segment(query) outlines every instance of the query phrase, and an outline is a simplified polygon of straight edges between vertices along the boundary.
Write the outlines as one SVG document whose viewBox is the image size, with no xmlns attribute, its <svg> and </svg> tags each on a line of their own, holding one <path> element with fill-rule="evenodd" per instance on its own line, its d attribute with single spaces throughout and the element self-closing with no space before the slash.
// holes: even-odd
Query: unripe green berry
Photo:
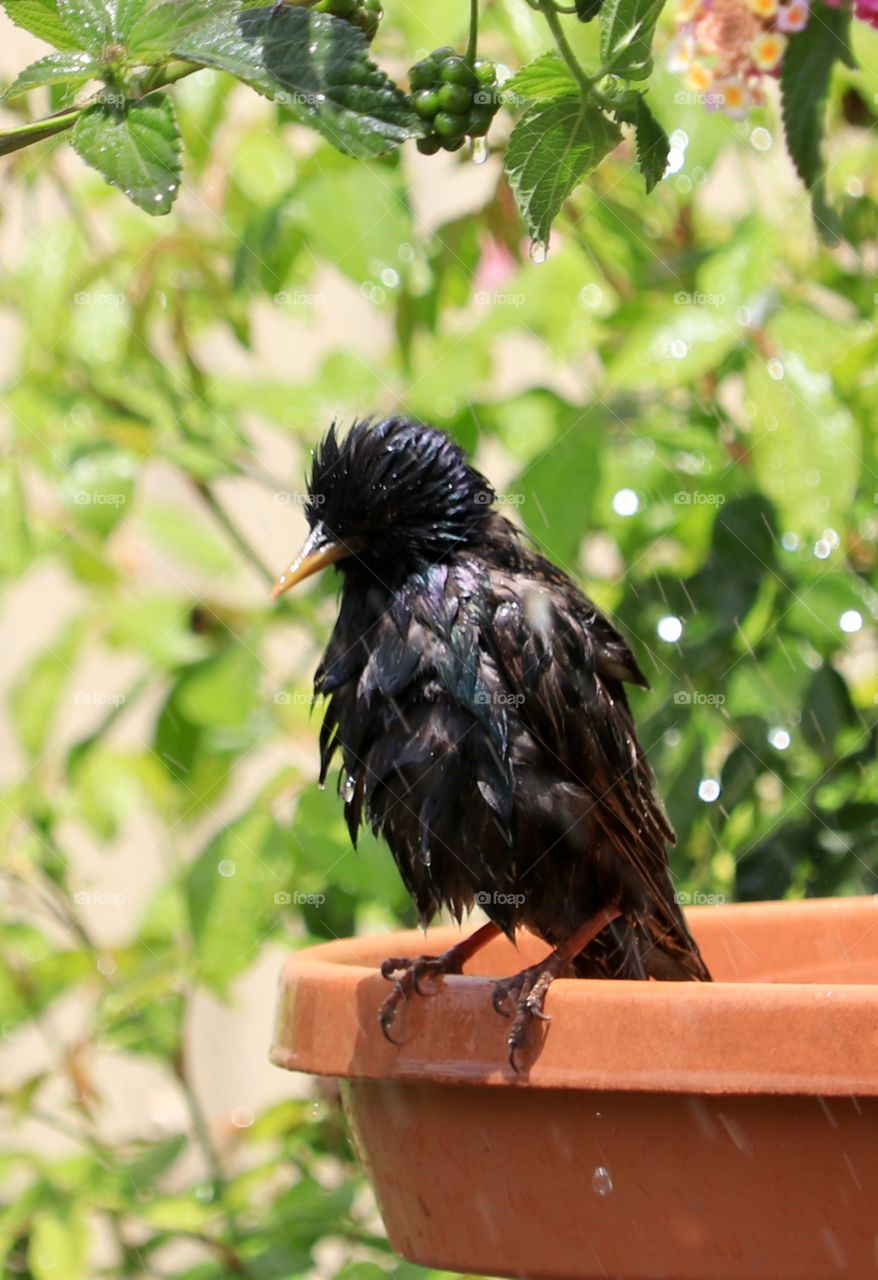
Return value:
<svg viewBox="0 0 878 1280">
<path fill-rule="evenodd" d="M 478 80 L 473 70 L 460 55 L 451 55 L 443 59 L 439 65 L 439 77 L 443 83 L 464 85 L 472 90 L 477 86 Z"/>
<path fill-rule="evenodd" d="M 432 119 L 440 108 L 439 94 L 435 89 L 427 88 L 418 91 L 413 95 L 412 104 L 416 113 L 424 119 Z"/>
<path fill-rule="evenodd" d="M 480 137 L 486 135 L 494 118 L 495 112 L 493 107 L 474 106 L 469 113 L 467 119 L 467 133 L 474 137 Z"/>
<path fill-rule="evenodd" d="M 438 89 L 437 96 L 439 109 L 454 114 L 465 114 L 472 104 L 472 95 L 468 87 L 455 83 L 445 83 Z"/>
<path fill-rule="evenodd" d="M 451 113 L 446 111 L 439 111 L 434 119 L 434 128 L 437 134 L 444 139 L 452 139 L 461 137 L 466 133 L 467 120 L 466 116 L 462 114 Z"/>
<path fill-rule="evenodd" d="M 434 133 L 426 137 L 417 139 L 416 145 L 418 150 L 421 154 L 430 155 L 436 154 L 442 145 L 441 141 Z"/>
<path fill-rule="evenodd" d="M 474 65 L 474 71 L 478 80 L 481 85 L 492 85 L 496 83 L 496 68 L 492 62 L 485 60 L 477 60 Z"/>
<path fill-rule="evenodd" d="M 430 60 L 425 59 L 413 65 L 409 71 L 409 81 L 412 91 L 429 88 L 436 83 L 436 69 Z"/>
</svg>

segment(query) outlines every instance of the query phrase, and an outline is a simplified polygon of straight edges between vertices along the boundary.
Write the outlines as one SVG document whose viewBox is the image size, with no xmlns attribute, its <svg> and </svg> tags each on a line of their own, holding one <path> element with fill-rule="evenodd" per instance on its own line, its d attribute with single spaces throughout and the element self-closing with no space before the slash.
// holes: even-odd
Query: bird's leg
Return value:
<svg viewBox="0 0 878 1280">
<path fill-rule="evenodd" d="M 499 980 L 494 986 L 493 1001 L 495 1010 L 503 1016 L 511 1016 L 504 1006 L 511 997 L 515 997 L 515 1016 L 507 1038 L 510 1065 L 517 1073 L 516 1054 L 525 1044 L 529 1025 L 533 1017 L 547 1022 L 551 1018 L 543 1012 L 545 997 L 551 983 L 564 973 L 570 963 L 607 925 L 621 915 L 616 907 L 605 907 L 594 915 L 561 946 L 554 950 L 543 960 L 506 979 Z"/>
<path fill-rule="evenodd" d="M 389 958 L 382 963 L 381 970 L 382 976 L 394 983 L 394 989 L 380 1007 L 379 1020 L 383 1035 L 394 1044 L 390 1031 L 400 1002 L 407 999 L 413 991 L 422 996 L 435 994 L 435 990 L 425 991 L 420 984 L 424 977 L 462 973 L 463 965 L 479 950 L 501 932 L 500 927 L 489 921 L 473 933 L 438 956 L 428 956 Z"/>
</svg>

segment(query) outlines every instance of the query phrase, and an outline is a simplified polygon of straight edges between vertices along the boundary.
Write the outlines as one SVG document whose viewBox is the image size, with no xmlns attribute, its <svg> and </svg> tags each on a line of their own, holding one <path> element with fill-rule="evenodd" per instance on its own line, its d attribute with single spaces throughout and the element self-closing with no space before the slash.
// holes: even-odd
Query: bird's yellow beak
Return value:
<svg viewBox="0 0 878 1280">
<path fill-rule="evenodd" d="M 298 583 L 343 558 L 354 553 L 362 545 L 358 540 L 345 543 L 335 540 L 322 524 L 318 523 L 312 530 L 300 552 L 287 569 L 279 577 L 272 590 L 272 598 L 275 599 Z"/>
</svg>

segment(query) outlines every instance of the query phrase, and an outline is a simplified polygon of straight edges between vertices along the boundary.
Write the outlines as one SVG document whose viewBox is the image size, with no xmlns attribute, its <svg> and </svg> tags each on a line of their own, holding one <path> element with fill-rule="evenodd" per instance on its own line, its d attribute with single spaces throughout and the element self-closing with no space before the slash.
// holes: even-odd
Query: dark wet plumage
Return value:
<svg viewBox="0 0 878 1280">
<path fill-rule="evenodd" d="M 566 574 L 527 546 L 518 530 L 493 508 L 493 489 L 444 434 L 403 418 L 356 426 L 341 438 L 331 429 L 316 454 L 309 484 L 309 545 L 277 590 L 334 561 L 343 577 L 339 617 L 315 679 L 315 692 L 328 698 L 321 734 L 321 780 L 340 753 L 345 813 L 353 840 L 363 822 L 384 836 L 424 925 L 444 906 L 459 920 L 477 901 L 496 927 L 509 935 L 523 925 L 563 952 L 553 971 L 500 989 L 497 1005 L 514 996 L 518 1007 L 511 1049 L 520 1048 L 529 1016 L 540 1013 L 546 987 L 560 971 L 591 977 L 705 979 L 710 978 L 675 901 L 665 846 L 674 840 L 635 730 L 623 684 L 647 684 L 624 638 Z M 407 975 L 381 1023 L 388 1032 L 398 1003 L 430 968 Z M 452 971 L 493 932 L 485 929 L 475 945 L 434 970 Z M 597 935 L 575 956 L 571 952 L 596 916 Z M 413 969 L 409 961 L 388 962 L 387 976 Z"/>
</svg>

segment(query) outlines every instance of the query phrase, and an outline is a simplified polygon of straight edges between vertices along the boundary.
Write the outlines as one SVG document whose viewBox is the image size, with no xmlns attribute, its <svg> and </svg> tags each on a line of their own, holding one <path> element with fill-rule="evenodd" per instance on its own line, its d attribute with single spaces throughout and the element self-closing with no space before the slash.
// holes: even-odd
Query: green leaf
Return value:
<svg viewBox="0 0 878 1280">
<path fill-rule="evenodd" d="M 663 127 L 653 114 L 642 95 L 638 95 L 632 123 L 635 127 L 637 161 L 644 180 L 647 194 L 651 192 L 663 176 L 667 168 L 670 148 L 668 137 Z"/>
<path fill-rule="evenodd" d="M 77 86 L 100 75 L 100 68 L 89 53 L 81 52 L 58 52 L 46 56 L 32 63 L 21 72 L 3 94 L 0 101 L 10 101 L 36 87 L 61 83 Z"/>
<path fill-rule="evenodd" d="M 621 135 L 617 125 L 592 104 L 573 95 L 530 108 L 513 129 L 506 152 L 505 166 L 509 182 L 532 237 L 539 245 L 547 242 L 552 222 L 570 192 L 619 142 Z"/>
<path fill-rule="evenodd" d="M 11 20 L 17 25 L 60 50 L 67 51 L 78 51 L 81 47 L 79 39 L 67 25 L 58 12 L 55 0 L 3 0 L 4 7 Z"/>
<path fill-rule="evenodd" d="M 652 69 L 652 44 L 657 20 L 664 4 L 664 0 L 606 0 L 601 11 L 600 26 L 600 46 L 603 71 L 619 75 L 631 80 L 642 80 L 648 78 Z"/>
<path fill-rule="evenodd" d="M 285 104 L 298 119 L 316 129 L 341 152 L 361 158 L 376 156 L 423 132 L 422 124 L 409 105 L 407 97 L 367 56 L 368 44 L 363 34 L 341 19 L 287 5 L 276 13 L 263 9 L 222 16 L 179 43 L 173 53 L 198 64 L 227 71 L 275 101 Z"/>
<path fill-rule="evenodd" d="M 853 65 L 849 44 L 850 8 L 846 6 L 836 9 L 820 3 L 805 29 L 791 36 L 784 57 L 781 75 L 782 114 L 788 151 L 801 178 L 810 192 L 815 223 L 822 238 L 829 244 L 837 243 L 839 237 L 837 214 L 826 204 L 822 150 L 823 113 L 834 63 L 838 60 L 849 66 Z"/>
<path fill-rule="evenodd" d="M 209 5 L 203 0 L 164 0 L 145 12 L 135 23 L 130 32 L 127 43 L 130 53 L 138 58 L 157 57 L 171 53 L 177 44 L 190 38 L 209 22 L 215 22 L 223 13 L 230 13 L 241 8 L 237 0 L 210 0 Z"/>
<path fill-rule="evenodd" d="M 79 46 L 96 54 L 100 53 L 103 47 L 114 40 L 114 12 L 108 0 L 57 0 L 57 8 L 66 26 L 79 41 Z"/>
<path fill-rule="evenodd" d="M 246 815 L 223 830 L 212 840 L 192 866 L 187 877 L 186 888 L 191 925 L 201 976 L 213 989 L 223 992 L 233 978 L 251 965 L 257 959 L 259 946 L 279 917 L 275 895 L 287 890 L 291 868 L 288 849 L 273 818 L 265 812 L 256 811 Z"/>
<path fill-rule="evenodd" d="M 815 672 L 807 692 L 802 712 L 802 734 L 813 750 L 824 757 L 833 754 L 837 740 L 842 730 L 856 723 L 856 716 L 845 680 L 834 668 L 827 664 Z"/>
<path fill-rule="evenodd" d="M 520 69 L 511 79 L 503 84 L 503 95 L 512 95 L 527 102 L 537 102 L 548 101 L 578 93 L 579 88 L 569 69 L 562 59 L 556 53 L 547 53 Z"/>
<path fill-rule="evenodd" d="M 139 101 L 127 102 L 122 109 L 101 103 L 88 108 L 80 117 L 73 131 L 73 146 L 83 160 L 101 173 L 110 184 L 121 189 L 132 202 L 152 216 L 167 213 L 175 200 L 181 177 L 179 133 L 173 104 L 166 94 L 154 93 Z"/>
<path fill-rule="evenodd" d="M 135 474 L 137 465 L 134 456 L 99 443 L 72 458 L 59 486 L 59 492 L 80 523 L 95 531 L 101 536 L 106 536 L 125 514 L 133 495 Z"/>
<path fill-rule="evenodd" d="M 86 1280 L 88 1273 L 88 1231 L 86 1223 L 79 1213 L 64 1206 L 43 1209 L 34 1215 L 28 1250 L 28 1265 L 34 1280 Z"/>
<path fill-rule="evenodd" d="M 10 700 L 11 717 L 20 741 L 30 756 L 36 758 L 43 750 L 63 692 L 69 682 L 83 632 L 80 624 L 68 625 L 63 635 L 41 653 L 18 681 Z"/>
<path fill-rule="evenodd" d="M 861 471 L 861 444 L 859 428 L 848 408 L 837 398 L 828 374 L 810 369 L 797 353 L 780 350 L 778 361 L 768 366 L 753 358 L 746 373 L 747 398 L 753 406 L 751 464 L 761 489 L 774 500 L 782 516 L 784 530 L 818 538 L 826 527 L 844 528 Z"/>
</svg>

